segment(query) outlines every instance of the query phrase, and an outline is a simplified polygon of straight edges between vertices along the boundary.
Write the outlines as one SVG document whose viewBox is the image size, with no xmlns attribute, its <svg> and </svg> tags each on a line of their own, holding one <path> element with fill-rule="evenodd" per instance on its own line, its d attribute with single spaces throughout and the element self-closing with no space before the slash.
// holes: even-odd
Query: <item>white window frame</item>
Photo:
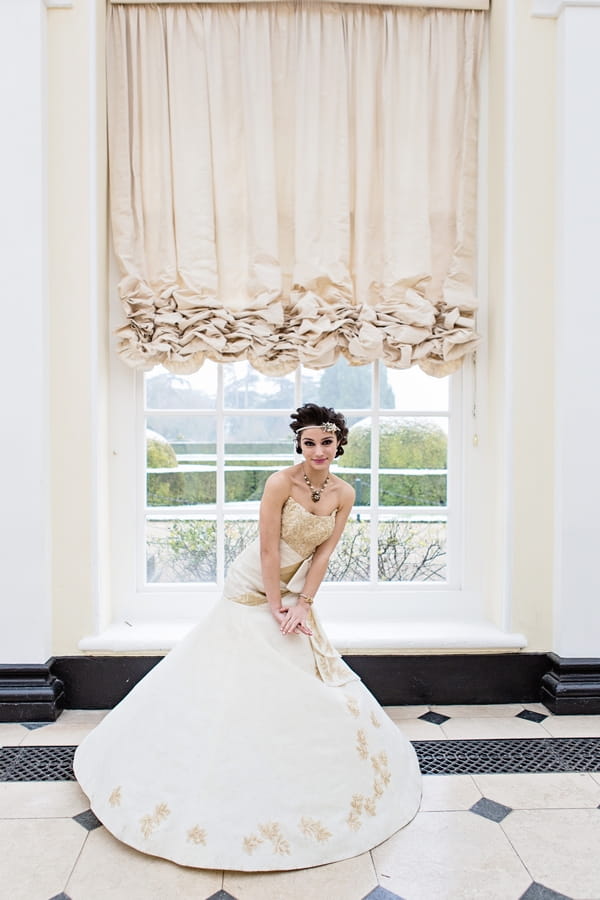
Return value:
<svg viewBox="0 0 600 900">
<path fill-rule="evenodd" d="M 468 498 L 482 494 L 473 487 L 477 472 L 477 450 L 473 438 L 473 411 L 475 407 L 475 374 L 480 365 L 480 361 L 469 361 L 450 379 L 448 427 L 447 580 L 442 582 L 323 583 L 319 593 L 320 603 L 329 616 L 345 620 L 363 616 L 367 607 L 374 618 L 440 619 L 473 618 L 481 607 L 477 561 L 482 553 L 465 552 L 466 546 L 474 547 L 476 535 L 481 533 L 480 517 Z M 114 619 L 126 621 L 163 621 L 200 618 L 221 596 L 221 580 L 214 586 L 188 583 L 177 584 L 145 583 L 145 559 L 143 535 L 146 510 L 145 485 L 145 437 L 143 391 L 143 374 L 127 368 L 113 353 L 111 364 L 111 513 L 112 602 Z M 373 415 L 373 435 L 372 460 L 378 459 L 377 411 L 364 410 L 365 415 Z M 415 415 L 413 411 L 382 409 L 380 415 Z M 379 396 L 379 380 L 374 366 L 372 396 Z M 377 493 L 378 470 L 373 466 L 374 497 Z M 218 418 L 230 412 L 216 410 L 207 413 Z M 224 518 L 224 509 L 217 506 L 218 522 Z M 227 506 L 226 514 L 237 512 L 236 506 Z M 435 411 L 422 410 L 423 414 L 435 415 Z M 277 410 L 278 415 L 285 414 L 288 410 Z M 375 542 L 371 552 L 377 553 Z M 224 448 L 217 448 L 221 456 Z"/>
</svg>

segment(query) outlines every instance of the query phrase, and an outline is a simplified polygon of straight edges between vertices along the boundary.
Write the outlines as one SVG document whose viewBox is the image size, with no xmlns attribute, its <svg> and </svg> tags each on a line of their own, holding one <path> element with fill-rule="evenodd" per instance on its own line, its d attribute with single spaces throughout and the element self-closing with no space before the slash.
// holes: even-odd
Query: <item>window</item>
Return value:
<svg viewBox="0 0 600 900">
<path fill-rule="evenodd" d="M 244 362 L 226 365 L 207 363 L 194 375 L 182 376 L 157 368 L 144 375 L 144 429 L 146 450 L 143 522 L 138 549 L 142 589 L 190 585 L 220 589 L 228 564 L 257 533 L 258 505 L 266 478 L 274 471 L 296 462 L 288 413 L 307 401 L 334 406 L 345 413 L 350 427 L 349 442 L 333 471 L 356 488 L 356 507 L 330 564 L 327 581 L 374 587 L 385 584 L 449 584 L 452 574 L 449 533 L 454 528 L 449 502 L 454 474 L 449 477 L 450 379 L 433 379 L 417 369 L 398 371 L 379 365 L 352 367 L 343 358 L 332 368 L 318 371 L 304 369 L 286 377 L 266 377 Z"/>
</svg>

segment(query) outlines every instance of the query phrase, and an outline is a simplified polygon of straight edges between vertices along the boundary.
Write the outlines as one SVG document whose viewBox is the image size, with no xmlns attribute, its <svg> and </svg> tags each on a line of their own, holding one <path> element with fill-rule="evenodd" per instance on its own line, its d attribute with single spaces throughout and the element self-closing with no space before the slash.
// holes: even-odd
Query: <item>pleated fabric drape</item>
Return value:
<svg viewBox="0 0 600 900">
<path fill-rule="evenodd" d="M 246 359 L 263 374 L 286 374 L 301 364 L 311 368 L 330 367 L 341 353 L 354 365 L 378 359 L 398 369 L 416 364 L 435 376 L 452 372 L 476 344 L 474 280 L 478 112 L 478 72 L 485 16 L 482 12 L 315 3 L 109 5 L 107 42 L 109 156 L 111 220 L 126 322 L 119 330 L 119 353 L 130 365 L 147 369 L 159 363 L 174 371 L 193 372 L 207 359 L 224 362 Z"/>
</svg>

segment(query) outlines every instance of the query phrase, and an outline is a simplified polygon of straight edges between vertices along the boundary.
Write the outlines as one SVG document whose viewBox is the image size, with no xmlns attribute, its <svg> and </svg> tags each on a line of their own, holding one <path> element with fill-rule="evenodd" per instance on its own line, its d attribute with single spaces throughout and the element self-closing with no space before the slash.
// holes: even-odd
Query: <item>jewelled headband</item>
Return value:
<svg viewBox="0 0 600 900">
<path fill-rule="evenodd" d="M 324 432 L 332 433 L 340 430 L 336 424 L 332 422 L 326 422 L 319 425 L 309 425 L 301 427 L 296 430 L 296 435 L 303 431 L 310 428 L 320 428 Z"/>
</svg>

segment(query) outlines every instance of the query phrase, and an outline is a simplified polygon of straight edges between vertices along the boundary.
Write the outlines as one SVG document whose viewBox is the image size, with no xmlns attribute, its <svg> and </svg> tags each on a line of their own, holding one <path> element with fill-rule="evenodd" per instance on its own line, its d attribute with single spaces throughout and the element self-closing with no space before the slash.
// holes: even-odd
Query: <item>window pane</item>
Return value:
<svg viewBox="0 0 600 900">
<path fill-rule="evenodd" d="M 412 520 L 406 521 L 390 519 L 379 523 L 378 534 L 378 579 L 385 582 L 412 581 L 426 581 L 437 582 L 446 580 L 446 522 L 433 520 L 425 521 Z"/>
<path fill-rule="evenodd" d="M 202 417 L 183 417 L 180 422 L 180 429 L 173 440 L 169 441 L 163 436 L 165 431 L 170 433 L 171 417 L 159 416 L 153 417 L 153 423 L 161 432 L 149 428 L 146 433 L 147 463 L 147 506 L 176 506 L 216 503 L 215 442 L 210 440 L 210 433 L 214 433 L 214 423 Z"/>
<path fill-rule="evenodd" d="M 257 501 L 261 498 L 265 482 L 270 474 L 292 463 L 293 434 L 289 428 L 289 415 L 283 416 L 225 416 L 225 496 L 227 502 Z"/>
<path fill-rule="evenodd" d="M 160 409 L 214 409 L 216 405 L 216 393 L 218 365 L 207 360 L 198 372 L 190 375 L 181 375 L 172 373 L 161 367 L 157 367 L 147 374 L 145 379 L 146 391 L 146 407 Z"/>
<path fill-rule="evenodd" d="M 362 417 L 349 430 L 348 444 L 344 448 L 344 454 L 336 460 L 333 470 L 342 479 L 349 482 L 354 487 L 356 496 L 355 506 L 370 506 L 371 474 L 371 453 L 370 428 L 361 427 L 360 423 L 367 421 Z"/>
<path fill-rule="evenodd" d="M 204 456 L 209 455 L 214 463 L 216 444 L 216 424 L 214 414 L 206 415 L 163 415 L 157 414 L 147 416 L 147 434 L 148 450 L 150 442 L 163 440 L 169 443 L 181 463 L 190 463 Z"/>
<path fill-rule="evenodd" d="M 293 409 L 295 405 L 295 379 L 293 374 L 280 377 L 271 377 L 263 375 L 253 368 L 248 361 L 224 365 L 224 402 L 225 408 L 254 410 L 263 409 Z"/>
<path fill-rule="evenodd" d="M 437 378 L 427 375 L 418 367 L 401 370 L 387 368 L 382 365 L 380 369 L 380 405 L 382 409 L 396 409 L 407 412 L 416 411 L 444 411 L 448 410 L 449 394 L 449 377 Z"/>
<path fill-rule="evenodd" d="M 258 537 L 258 522 L 257 515 L 247 518 L 238 516 L 225 519 L 225 571 L 227 572 L 228 567 L 247 546 Z"/>
<path fill-rule="evenodd" d="M 430 418 L 407 418 L 386 416 L 379 420 L 379 505 L 384 506 L 445 506 L 447 501 L 447 421 L 446 417 Z M 370 433 L 370 419 L 361 427 Z"/>
<path fill-rule="evenodd" d="M 370 561 L 370 523 L 368 519 L 357 516 L 349 519 L 341 538 L 331 558 L 325 580 L 331 582 L 339 581 L 352 582 L 368 582 L 370 575 L 369 571 Z"/>
<path fill-rule="evenodd" d="M 311 402 L 333 408 L 345 413 L 349 426 L 357 419 L 348 413 L 355 409 L 371 409 L 372 403 L 372 365 L 360 366 L 352 366 L 341 356 L 334 366 L 320 371 L 315 371 L 303 369 L 302 376 L 303 403 Z"/>
<path fill-rule="evenodd" d="M 160 583 L 177 582 L 183 583 L 196 582 L 216 582 L 216 524 L 213 518 L 201 519 L 172 519 L 148 517 L 146 529 L 146 565 L 148 582 Z"/>
</svg>

